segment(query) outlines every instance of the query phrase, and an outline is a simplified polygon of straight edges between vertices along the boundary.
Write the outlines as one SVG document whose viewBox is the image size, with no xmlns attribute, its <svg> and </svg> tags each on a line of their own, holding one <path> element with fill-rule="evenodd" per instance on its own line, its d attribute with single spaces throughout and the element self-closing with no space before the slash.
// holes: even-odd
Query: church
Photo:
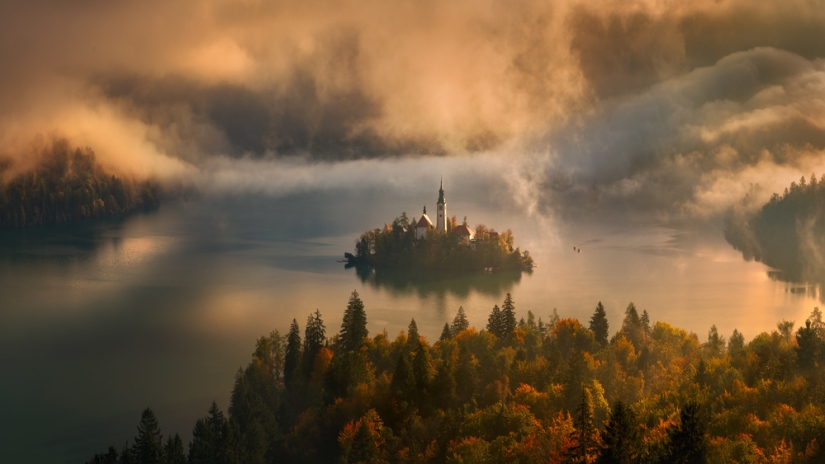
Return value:
<svg viewBox="0 0 825 464">
<path fill-rule="evenodd" d="M 448 225 L 447 206 L 443 186 L 443 177 L 439 189 L 439 194 L 436 206 L 437 210 L 437 214 L 435 226 L 427 214 L 426 206 L 424 206 L 422 216 L 417 222 L 413 221 L 415 229 L 415 235 L 416 239 L 426 239 L 431 229 L 436 233 L 448 233 Z M 473 240 L 475 233 L 466 225 L 460 225 L 451 229 L 452 233 L 458 235 L 462 242 L 468 244 Z"/>
</svg>

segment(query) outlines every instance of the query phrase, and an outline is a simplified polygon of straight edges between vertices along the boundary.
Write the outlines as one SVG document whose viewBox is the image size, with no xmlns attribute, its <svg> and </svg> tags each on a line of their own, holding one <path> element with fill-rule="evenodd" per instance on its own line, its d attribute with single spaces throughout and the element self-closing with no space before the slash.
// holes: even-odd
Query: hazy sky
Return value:
<svg viewBox="0 0 825 464">
<path fill-rule="evenodd" d="M 124 175 L 188 182 L 211 191 L 256 191 L 277 195 L 297 190 L 355 185 L 400 186 L 442 174 L 448 179 L 472 175 L 503 188 L 528 212 L 544 213 L 623 209 L 700 217 L 713 217 L 751 191 L 759 201 L 803 175 L 825 173 L 825 5 L 822 0 L 617 1 L 437 0 L 274 1 L 30 0 L 1 3 L 0 7 L 0 153 L 20 169 L 55 137 L 65 137 L 74 145 L 91 147 L 106 166 Z"/>
</svg>

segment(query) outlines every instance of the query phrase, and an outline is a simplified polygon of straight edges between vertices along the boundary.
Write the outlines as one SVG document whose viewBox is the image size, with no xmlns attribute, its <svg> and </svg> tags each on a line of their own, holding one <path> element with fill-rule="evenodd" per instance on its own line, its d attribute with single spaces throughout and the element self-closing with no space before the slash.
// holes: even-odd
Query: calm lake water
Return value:
<svg viewBox="0 0 825 464">
<path fill-rule="evenodd" d="M 141 410 L 149 405 L 157 414 L 164 433 L 177 432 L 188 441 L 196 419 L 204 415 L 213 398 L 225 411 L 236 370 L 248 362 L 256 338 L 275 328 L 285 332 L 294 317 L 303 326 L 308 314 L 317 308 L 323 313 L 329 335 L 338 330 L 350 291 L 357 289 L 366 305 L 369 331 L 400 332 L 415 317 L 421 333 L 433 342 L 461 304 L 475 327 L 484 327 L 490 309 L 511 291 L 520 317 L 529 310 L 547 320 L 555 307 L 561 316 L 587 320 L 600 299 L 605 305 L 613 331 L 620 325 L 623 312 L 630 300 L 657 319 L 696 332 L 703 342 L 712 323 L 726 336 L 736 327 L 749 339 L 785 318 L 801 323 L 819 301 L 818 289 L 771 280 L 765 265 L 745 261 L 725 243 L 717 226 L 666 227 L 655 223 L 594 220 L 556 222 L 502 213 L 502 208 L 453 196 L 449 212 L 472 211 L 471 225 L 480 222 L 499 229 L 512 228 L 519 246 L 530 250 L 539 265 L 532 274 L 410 276 L 401 272 L 360 275 L 335 260 L 351 250 L 360 231 L 391 221 L 405 205 L 421 201 L 369 190 L 358 193 L 331 191 L 275 199 L 249 196 L 168 203 L 155 212 L 117 219 L 0 233 L 0 418 L 0 462 L 84 462 L 95 452 L 134 437 Z"/>
</svg>

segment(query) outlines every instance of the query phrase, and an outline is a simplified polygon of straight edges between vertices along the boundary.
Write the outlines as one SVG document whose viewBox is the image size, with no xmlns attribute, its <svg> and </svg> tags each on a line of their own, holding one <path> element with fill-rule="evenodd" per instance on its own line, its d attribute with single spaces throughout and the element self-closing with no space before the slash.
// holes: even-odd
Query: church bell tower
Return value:
<svg viewBox="0 0 825 464">
<path fill-rule="evenodd" d="M 439 197 L 437 203 L 437 212 L 436 231 L 446 233 L 447 229 L 447 220 L 446 201 L 444 197 L 443 180 L 443 176 L 441 180 L 441 185 L 439 191 Z"/>
</svg>

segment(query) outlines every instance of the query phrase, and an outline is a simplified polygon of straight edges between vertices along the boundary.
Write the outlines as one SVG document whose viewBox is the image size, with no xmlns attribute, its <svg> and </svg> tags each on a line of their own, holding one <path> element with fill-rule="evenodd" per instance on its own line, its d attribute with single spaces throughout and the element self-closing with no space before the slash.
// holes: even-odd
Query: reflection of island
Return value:
<svg viewBox="0 0 825 464">
<path fill-rule="evenodd" d="M 445 271 L 521 271 L 530 270 L 535 266 L 529 252 L 514 248 L 514 238 L 511 231 L 499 233 L 480 224 L 473 230 L 467 225 L 466 216 L 463 224 L 458 225 L 454 215 L 450 221 L 447 217 L 446 203 L 442 182 L 437 203 L 437 221 L 435 227 L 426 213 L 426 206 L 420 219 L 410 222 L 405 212 L 385 227 L 364 232 L 355 243 L 355 254 L 345 253 L 346 261 L 351 264 L 371 266 L 377 268 L 391 268 L 408 270 Z"/>
<path fill-rule="evenodd" d="M 377 289 L 385 289 L 396 295 L 409 295 L 413 294 L 422 297 L 452 295 L 463 298 L 474 292 L 491 296 L 500 297 L 511 290 L 521 279 L 522 275 L 521 271 L 496 272 L 492 273 L 482 272 L 431 272 L 423 273 L 401 269 L 385 268 L 377 268 L 373 266 L 347 264 L 346 268 L 354 268 L 358 278 L 363 283 Z"/>
<path fill-rule="evenodd" d="M 746 260 L 756 260 L 776 269 L 767 274 L 773 280 L 799 285 L 789 287 L 788 292 L 814 294 L 825 280 L 825 211 L 825 178 L 818 181 L 813 175 L 808 183 L 803 176 L 799 183 L 793 182 L 783 195 L 775 194 L 761 209 L 752 213 L 734 210 L 729 213 L 725 222 L 725 238 L 733 247 L 741 252 Z"/>
</svg>

